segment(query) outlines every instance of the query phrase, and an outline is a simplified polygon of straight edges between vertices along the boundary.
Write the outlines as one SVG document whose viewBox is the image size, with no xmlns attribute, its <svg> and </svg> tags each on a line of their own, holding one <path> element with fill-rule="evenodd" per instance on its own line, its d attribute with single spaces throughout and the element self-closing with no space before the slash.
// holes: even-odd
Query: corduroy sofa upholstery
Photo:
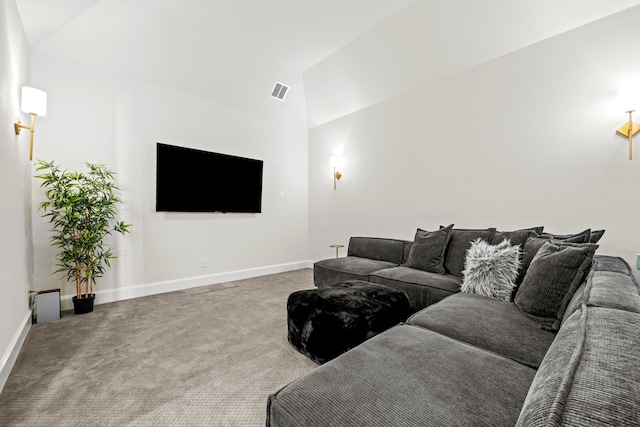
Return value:
<svg viewBox="0 0 640 427">
<path fill-rule="evenodd" d="M 349 280 L 362 280 L 391 287 L 405 292 L 409 300 L 411 311 L 415 312 L 437 301 L 458 291 L 462 282 L 462 278 L 449 273 L 443 274 L 437 274 L 405 266 L 413 242 L 402 240 L 366 237 L 351 237 L 349 242 L 347 256 L 342 258 L 336 258 L 319 261 L 314 264 L 314 284 L 319 288 L 325 288 Z"/>
<path fill-rule="evenodd" d="M 361 237 L 351 237 L 349 243 L 346 257 L 321 260 L 314 264 L 314 284 L 320 289 L 349 280 L 361 280 L 387 286 L 404 292 L 408 296 L 411 311 L 416 312 L 457 292 L 463 282 L 463 271 L 467 251 L 475 239 L 482 239 L 494 245 L 507 238 L 512 245 L 519 245 L 523 253 L 521 274 L 515 284 L 520 285 L 528 266 L 543 240 L 530 238 L 542 237 L 567 239 L 586 238 L 586 243 L 591 236 L 591 230 L 586 230 L 576 235 L 555 235 L 542 233 L 543 227 L 539 226 L 513 231 L 499 231 L 494 228 L 478 229 L 452 229 L 443 254 L 443 274 L 422 269 L 411 265 L 410 256 L 414 241 L 383 238 Z M 593 233 L 599 239 L 605 231 L 600 230 Z M 529 248 L 529 242 L 536 243 Z"/>
<path fill-rule="evenodd" d="M 267 426 L 515 426 L 640 426 L 640 288 L 628 264 L 620 258 L 595 255 L 591 270 L 570 301 L 557 333 L 539 329 L 511 303 L 459 292 L 427 307 L 410 317 L 406 323 L 389 329 L 286 386 L 269 397 L 267 407 Z"/>
</svg>

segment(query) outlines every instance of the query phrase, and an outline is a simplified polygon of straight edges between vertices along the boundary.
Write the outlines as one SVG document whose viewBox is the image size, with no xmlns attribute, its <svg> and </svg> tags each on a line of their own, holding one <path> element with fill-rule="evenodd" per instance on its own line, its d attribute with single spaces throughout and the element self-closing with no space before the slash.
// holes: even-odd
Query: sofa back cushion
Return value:
<svg viewBox="0 0 640 427">
<path fill-rule="evenodd" d="M 529 237 L 537 237 L 539 233 L 535 232 L 543 227 L 534 227 L 536 228 L 511 231 L 496 231 L 494 234 L 490 243 L 496 245 L 507 239 L 512 246 L 520 245 L 520 249 L 522 250 L 526 241 Z"/>
<path fill-rule="evenodd" d="M 351 237 L 349 242 L 347 255 L 352 256 L 388 262 L 398 265 L 402 263 L 403 259 L 405 241 L 394 239 L 367 237 Z"/>
<path fill-rule="evenodd" d="M 606 308 L 583 305 L 570 317 L 560 330 L 540 365 L 524 403 L 516 426 L 567 426 L 614 425 L 635 426 L 640 425 L 640 360 L 640 333 L 640 314 Z"/>
<path fill-rule="evenodd" d="M 565 311 L 572 297 L 590 270 L 594 253 L 598 246 L 594 244 L 585 244 L 575 245 L 546 242 L 535 256 L 516 295 L 514 302 L 523 312 L 536 320 L 542 328 L 550 330 L 558 330 Z"/>
<path fill-rule="evenodd" d="M 437 274 L 444 274 L 444 254 L 449 241 L 453 225 L 434 231 L 429 231 L 417 229 L 405 266 Z"/>
<path fill-rule="evenodd" d="M 592 243 L 597 243 L 603 236 L 605 232 L 604 228 L 600 230 L 591 230 L 591 233 L 589 242 Z"/>
<path fill-rule="evenodd" d="M 519 276 L 516 281 L 516 286 L 519 286 L 522 282 L 531 263 L 538 251 L 546 242 L 550 241 L 550 238 L 546 237 L 542 237 L 535 235 L 527 238 L 522 248 L 523 257 L 522 260 L 522 264 Z"/>
<path fill-rule="evenodd" d="M 496 230 L 495 228 L 489 228 L 487 229 L 453 229 L 445 252 L 444 267 L 446 273 L 462 278 L 462 272 L 464 268 L 466 253 L 470 246 L 472 241 L 480 238 L 490 243 Z"/>
<path fill-rule="evenodd" d="M 412 241 L 406 241 L 404 242 L 403 257 L 402 264 L 404 264 L 407 262 L 413 243 Z"/>
<path fill-rule="evenodd" d="M 586 229 L 578 233 L 572 234 L 562 234 L 542 233 L 540 237 L 549 237 L 555 240 L 562 241 L 569 243 L 589 243 L 591 239 L 591 229 Z"/>
</svg>

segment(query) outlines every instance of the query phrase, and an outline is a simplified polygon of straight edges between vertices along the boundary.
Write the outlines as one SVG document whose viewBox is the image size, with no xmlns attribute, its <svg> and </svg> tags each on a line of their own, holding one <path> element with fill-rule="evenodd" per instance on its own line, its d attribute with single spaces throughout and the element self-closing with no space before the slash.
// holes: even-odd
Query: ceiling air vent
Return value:
<svg viewBox="0 0 640 427">
<path fill-rule="evenodd" d="M 271 93 L 271 97 L 275 98 L 281 101 L 284 101 L 284 99 L 290 87 L 280 82 L 276 81 L 273 88 Z"/>
</svg>

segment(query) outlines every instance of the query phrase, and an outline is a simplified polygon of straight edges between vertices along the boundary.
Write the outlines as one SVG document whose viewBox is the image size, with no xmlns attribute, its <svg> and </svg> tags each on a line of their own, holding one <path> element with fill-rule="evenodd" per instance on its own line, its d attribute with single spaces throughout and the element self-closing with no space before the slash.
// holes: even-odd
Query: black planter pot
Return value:
<svg viewBox="0 0 640 427">
<path fill-rule="evenodd" d="M 94 307 L 95 294 L 91 294 L 86 298 L 82 298 L 78 299 L 75 295 L 72 299 L 74 306 L 74 314 L 82 314 L 92 312 Z"/>
</svg>

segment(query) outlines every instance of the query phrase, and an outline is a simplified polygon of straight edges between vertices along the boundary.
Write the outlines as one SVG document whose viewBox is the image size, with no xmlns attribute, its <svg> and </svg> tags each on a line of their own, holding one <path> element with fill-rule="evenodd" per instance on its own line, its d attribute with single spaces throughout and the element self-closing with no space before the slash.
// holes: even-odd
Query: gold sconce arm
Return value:
<svg viewBox="0 0 640 427">
<path fill-rule="evenodd" d="M 632 113 L 636 110 L 629 110 L 625 112 L 630 116 L 628 122 L 624 124 L 617 129 L 617 133 L 618 133 L 628 138 L 629 142 L 629 159 L 632 160 L 633 147 L 632 143 L 633 137 L 640 129 L 640 124 L 633 122 L 632 117 Z"/>
<path fill-rule="evenodd" d="M 339 156 L 331 156 L 330 159 L 330 166 L 333 170 L 333 178 L 334 190 L 338 189 L 337 188 L 337 180 L 338 180 L 342 177 L 342 173 L 338 170 L 342 168 L 344 164 L 343 158 Z"/>
<path fill-rule="evenodd" d="M 31 114 L 31 126 L 28 126 L 21 124 L 20 119 L 17 117 L 14 123 L 14 127 L 16 135 L 20 135 L 20 129 L 22 128 L 30 130 L 30 152 L 29 159 L 32 160 L 33 154 L 32 156 L 33 150 L 34 133 L 35 127 L 34 128 L 35 120 L 35 114 Z"/>
<path fill-rule="evenodd" d="M 334 172 L 333 174 L 334 180 L 334 190 L 336 190 L 336 181 L 340 179 L 342 175 L 339 171 L 336 170 L 336 167 L 333 168 Z"/>
</svg>

